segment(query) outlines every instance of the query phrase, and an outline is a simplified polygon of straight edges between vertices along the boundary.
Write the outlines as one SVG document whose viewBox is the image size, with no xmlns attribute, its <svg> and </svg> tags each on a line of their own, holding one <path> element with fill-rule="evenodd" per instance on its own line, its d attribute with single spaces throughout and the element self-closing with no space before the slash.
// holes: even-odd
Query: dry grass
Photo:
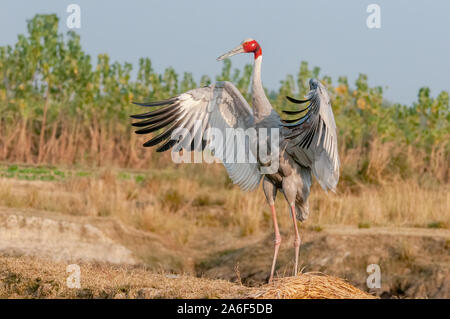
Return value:
<svg viewBox="0 0 450 319">
<path fill-rule="evenodd" d="M 221 280 L 212 280 L 192 277 L 184 275 L 174 275 L 166 273 L 153 273 L 142 267 L 121 267 L 102 264 L 96 264 L 80 263 L 81 277 L 81 289 L 68 288 L 66 282 L 70 273 L 66 272 L 67 264 L 36 259 L 29 257 L 0 257 L 0 298 L 235 298 L 247 292 L 249 288 Z"/>
<path fill-rule="evenodd" d="M 408 145 L 391 142 L 382 142 L 377 137 L 371 140 L 368 146 L 359 146 L 352 148 L 346 148 L 341 146 L 339 153 L 341 161 L 341 177 L 339 187 L 352 189 L 362 184 L 370 184 L 381 185 L 394 182 L 401 180 L 413 180 L 422 184 L 433 185 L 445 184 L 450 182 L 450 166 L 448 163 L 448 146 L 443 143 L 433 145 L 430 152 Z"/>
<path fill-rule="evenodd" d="M 211 179 L 193 178 L 180 171 L 178 176 L 168 170 L 169 178 L 162 176 L 151 176 L 152 171 L 133 173 L 116 170 L 107 170 L 85 177 L 74 177 L 52 182 L 18 180 L 14 178 L 0 178 L 0 205 L 21 208 L 30 208 L 80 216 L 111 217 L 116 218 L 126 224 L 141 230 L 162 234 L 175 244 L 185 245 L 190 243 L 203 231 L 217 227 L 235 232 L 242 237 L 264 234 L 271 231 L 271 221 L 269 211 L 263 194 L 261 190 L 245 194 L 235 187 L 226 186 L 223 172 L 213 168 Z M 338 225 L 390 226 L 432 227 L 448 228 L 450 219 L 450 185 L 446 184 L 433 188 L 421 186 L 414 180 L 400 180 L 382 185 L 359 185 L 357 189 L 353 188 L 338 189 L 337 194 L 324 193 L 316 184 L 311 193 L 310 200 L 311 218 L 304 224 L 318 226 L 331 224 Z M 276 204 L 281 228 L 290 231 L 292 226 L 287 206 L 283 197 L 279 194 Z M 143 174 L 141 180 L 136 181 L 133 174 Z M 125 174 L 130 174 L 130 178 L 121 178 Z M 163 174 L 165 170 L 160 170 L 158 174 Z"/>
<path fill-rule="evenodd" d="M 278 279 L 274 283 L 255 288 L 251 288 L 221 280 L 213 280 L 193 277 L 185 275 L 178 275 L 151 272 L 141 267 L 121 267 L 102 264 L 80 263 L 81 277 L 81 288 L 68 288 L 66 282 L 69 275 L 66 271 L 67 264 L 63 263 L 45 261 L 29 257 L 0 257 L 0 298 L 114 298 L 118 299 L 129 298 L 264 298 L 331 299 L 354 298 L 368 299 L 374 297 L 358 289 L 338 278 L 310 273 Z"/>
<path fill-rule="evenodd" d="M 152 159 L 146 157 L 147 164 L 123 165 L 136 167 L 153 166 L 151 170 L 125 170 L 104 167 L 91 172 L 89 176 L 77 176 L 52 182 L 20 182 L 14 179 L 0 178 L 0 205 L 12 207 L 34 208 L 74 215 L 115 217 L 127 224 L 140 229 L 168 235 L 175 243 L 185 244 L 198 234 L 198 229 L 216 226 L 235 230 L 242 237 L 265 233 L 271 226 L 270 213 L 261 190 L 250 193 L 242 193 L 237 187 L 233 187 L 221 165 L 174 165 L 170 160 L 170 154 L 154 155 Z M 369 146 L 340 150 L 342 166 L 341 178 L 336 194 L 323 192 L 315 182 L 310 197 L 310 219 L 307 224 L 319 226 L 327 224 L 377 226 L 389 225 L 423 227 L 432 225 L 448 229 L 450 218 L 450 189 L 449 178 L 450 170 L 444 146 L 435 146 L 429 155 L 415 148 L 386 143 L 374 139 Z M 279 194 L 276 202 L 281 228 L 292 228 L 285 199 Z M 96 154 L 104 159 L 109 156 Z M 129 151 L 136 155 L 133 147 Z"/>
<path fill-rule="evenodd" d="M 286 277 L 274 280 L 273 283 L 255 289 L 246 297 L 258 299 L 375 299 L 377 298 L 351 285 L 342 279 L 318 273 L 306 273 L 293 277 Z"/>
<path fill-rule="evenodd" d="M 362 223 L 374 226 L 394 225 L 403 226 L 426 227 L 432 221 L 442 221 L 442 228 L 448 228 L 450 219 L 450 185 L 442 185 L 438 188 L 430 188 L 419 186 L 416 181 L 399 181 L 378 186 L 360 186 L 357 192 L 348 191 L 325 195 L 319 190 L 311 194 L 312 215 L 311 222 L 317 224 L 334 224 L 357 225 Z"/>
</svg>

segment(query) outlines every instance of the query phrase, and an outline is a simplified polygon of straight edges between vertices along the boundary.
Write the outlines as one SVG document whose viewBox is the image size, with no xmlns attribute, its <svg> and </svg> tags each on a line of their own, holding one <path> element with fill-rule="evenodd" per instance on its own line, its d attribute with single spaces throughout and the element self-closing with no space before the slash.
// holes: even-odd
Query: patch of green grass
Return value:
<svg viewBox="0 0 450 319">
<path fill-rule="evenodd" d="M 362 229 L 366 228 L 364 229 L 370 228 L 370 224 L 366 222 L 361 222 L 359 223 L 358 224 L 358 228 Z"/>
<path fill-rule="evenodd" d="M 445 224 L 441 221 L 435 221 L 430 223 L 426 226 L 429 228 L 433 228 L 437 229 L 441 228 L 445 228 Z"/>
<path fill-rule="evenodd" d="M 98 172 L 88 170 L 81 168 L 77 168 L 67 169 L 50 166 L 29 166 L 17 164 L 9 165 L 0 166 L 0 177 L 10 178 L 14 178 L 31 181 L 39 180 L 44 181 L 49 181 L 62 180 L 74 177 L 94 177 L 98 175 Z M 154 175 L 156 179 L 165 178 L 174 179 L 179 178 L 174 170 L 147 170 L 143 173 L 124 170 L 118 171 L 116 175 L 117 179 L 124 180 L 135 180 L 136 183 L 142 183 L 146 181 L 148 177 Z"/>
<path fill-rule="evenodd" d="M 78 171 L 80 172 L 76 172 L 76 176 L 79 177 L 86 177 L 91 175 L 91 173 L 84 171 Z"/>
<path fill-rule="evenodd" d="M 122 179 L 127 180 L 131 179 L 131 174 L 124 172 L 119 172 L 117 176 L 118 179 Z"/>
<path fill-rule="evenodd" d="M 20 179 L 24 180 L 33 181 L 37 179 L 37 176 L 33 175 L 29 175 L 19 174 L 15 176 L 19 179 Z M 43 177 L 42 175 L 41 177 Z"/>
<path fill-rule="evenodd" d="M 66 178 L 66 176 L 72 176 L 72 173 L 70 171 L 66 172 L 60 169 L 54 167 L 46 166 L 39 166 L 33 167 L 27 166 L 21 167 L 18 165 L 10 165 L 6 167 L 0 167 L 0 177 L 12 178 L 16 178 L 22 180 L 33 181 L 37 180 L 48 181 L 60 180 Z"/>
<path fill-rule="evenodd" d="M 319 225 L 314 225 L 310 226 L 310 229 L 316 232 L 319 232 L 323 231 L 323 227 Z"/>
<path fill-rule="evenodd" d="M 63 178 L 65 177 L 65 173 L 62 171 L 58 170 L 54 170 L 53 173 L 55 175 Z"/>
<path fill-rule="evenodd" d="M 16 165 L 10 165 L 9 167 L 8 165 L 7 172 L 13 173 L 11 172 L 16 172 L 18 170 L 18 166 Z"/>
<path fill-rule="evenodd" d="M 146 180 L 145 176 L 141 175 L 136 175 L 135 178 L 136 183 L 141 183 L 145 181 Z"/>
<path fill-rule="evenodd" d="M 43 181 L 53 181 L 55 180 L 55 176 L 51 175 L 42 175 L 44 176 L 40 176 L 40 180 Z"/>
<path fill-rule="evenodd" d="M 47 169 L 49 168 L 39 167 L 28 167 L 24 168 L 21 168 L 16 171 L 19 173 L 24 174 L 43 175 L 47 174 L 51 174 L 51 170 Z"/>
</svg>

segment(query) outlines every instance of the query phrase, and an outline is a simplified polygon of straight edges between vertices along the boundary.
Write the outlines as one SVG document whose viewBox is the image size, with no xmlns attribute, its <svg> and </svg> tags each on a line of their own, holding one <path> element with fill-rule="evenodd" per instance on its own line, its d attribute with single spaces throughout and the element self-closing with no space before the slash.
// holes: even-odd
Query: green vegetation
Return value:
<svg viewBox="0 0 450 319">
<path fill-rule="evenodd" d="M 37 180 L 48 181 L 52 181 L 65 178 L 67 173 L 67 176 L 71 176 L 71 172 L 64 172 L 58 169 L 51 167 L 38 166 L 34 167 L 30 167 L 14 165 L 10 165 L 5 167 L 0 166 L 0 177 L 15 178 L 32 181 Z"/>
<path fill-rule="evenodd" d="M 358 228 L 370 228 L 370 224 L 365 222 L 362 222 L 358 223 Z"/>
</svg>

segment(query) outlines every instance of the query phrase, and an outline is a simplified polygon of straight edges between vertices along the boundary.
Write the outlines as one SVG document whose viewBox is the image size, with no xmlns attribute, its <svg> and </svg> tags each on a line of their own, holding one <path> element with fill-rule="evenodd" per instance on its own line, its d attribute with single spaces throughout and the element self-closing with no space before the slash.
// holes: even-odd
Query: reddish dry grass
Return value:
<svg viewBox="0 0 450 319">
<path fill-rule="evenodd" d="M 110 166 L 135 169 L 168 166 L 173 166 L 169 153 L 163 154 L 157 154 L 152 150 L 142 147 L 142 143 L 149 138 L 136 136 L 130 127 L 125 127 L 121 124 L 116 126 L 111 123 L 101 125 L 94 120 L 87 123 L 67 118 L 60 118 L 50 126 L 45 134 L 38 134 L 30 121 L 25 118 L 20 118 L 14 123 L 0 122 L 0 161 L 33 164 L 63 165 L 67 166 L 78 165 L 96 167 Z M 399 142 L 382 142 L 375 137 L 368 145 L 349 148 L 345 146 L 344 139 L 340 140 L 340 153 L 344 186 L 351 186 L 358 181 L 376 183 L 388 182 L 409 177 L 420 179 L 425 175 L 441 183 L 448 183 L 450 179 L 450 167 L 448 163 L 448 145 L 442 144 L 434 145 L 430 152 Z"/>
<path fill-rule="evenodd" d="M 292 277 L 286 277 L 277 279 L 272 283 L 253 290 L 247 297 L 258 299 L 376 299 L 378 298 L 365 292 L 353 286 L 347 282 L 339 278 L 319 273 L 307 273 Z"/>
</svg>

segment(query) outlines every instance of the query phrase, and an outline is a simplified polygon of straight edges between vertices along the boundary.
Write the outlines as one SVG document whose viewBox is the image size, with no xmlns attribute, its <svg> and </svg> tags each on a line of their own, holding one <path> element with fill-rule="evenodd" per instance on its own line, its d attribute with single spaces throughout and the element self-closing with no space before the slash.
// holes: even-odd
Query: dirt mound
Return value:
<svg viewBox="0 0 450 319">
<path fill-rule="evenodd" d="M 188 272 L 193 273 L 192 250 L 180 249 L 171 242 L 154 233 L 140 230 L 125 224 L 116 218 L 72 215 L 55 212 L 25 208 L 14 208 L 0 206 L 0 255 L 27 256 L 33 256 L 56 261 L 90 261 L 107 262 L 117 264 L 143 264 L 153 269 L 179 273 Z"/>
<path fill-rule="evenodd" d="M 115 242 L 108 237 L 99 229 L 90 224 L 78 223 L 35 216 L 30 216 L 18 214 L 8 214 L 0 213 L 0 252 L 11 255 L 25 255 L 38 256 L 54 260 L 75 261 L 79 260 L 88 261 L 96 261 L 120 264 L 135 264 L 136 260 L 134 259 L 130 250 L 123 246 Z"/>
<path fill-rule="evenodd" d="M 325 275 L 320 273 L 307 273 L 292 277 L 288 277 L 276 279 L 273 283 L 265 285 L 260 288 L 253 289 L 252 293 L 245 297 L 253 299 L 375 299 L 378 298 L 365 292 L 351 285 L 345 281 L 339 278 Z"/>
</svg>

